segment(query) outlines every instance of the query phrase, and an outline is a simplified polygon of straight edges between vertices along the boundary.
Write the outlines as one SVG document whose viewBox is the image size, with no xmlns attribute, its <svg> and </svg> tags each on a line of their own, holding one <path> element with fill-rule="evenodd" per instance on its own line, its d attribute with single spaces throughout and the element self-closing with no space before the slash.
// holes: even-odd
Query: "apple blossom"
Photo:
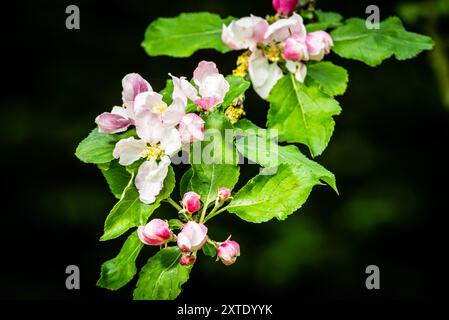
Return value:
<svg viewBox="0 0 449 320">
<path fill-rule="evenodd" d="M 250 76 L 253 87 L 257 94 L 264 99 L 267 98 L 271 90 L 276 83 L 283 75 L 283 73 L 279 66 L 275 63 L 270 63 L 260 50 L 258 50 L 253 52 L 248 61 L 248 72 Z"/>
<path fill-rule="evenodd" d="M 194 83 L 198 86 L 198 90 L 184 78 L 179 78 L 172 76 L 174 87 L 174 96 L 178 97 L 181 100 L 187 101 L 187 98 L 193 101 L 204 110 L 210 110 L 215 106 L 223 102 L 224 97 L 229 90 L 229 84 L 221 73 L 220 74 L 214 62 L 201 61 L 195 70 L 193 76 Z"/>
<path fill-rule="evenodd" d="M 188 252 L 193 252 L 201 249 L 207 240 L 207 234 L 208 228 L 203 224 L 199 224 L 194 221 L 190 221 L 185 224 L 183 228 L 177 237 L 177 244 L 179 248 L 183 251 Z"/>
<path fill-rule="evenodd" d="M 185 193 L 182 199 L 183 208 L 188 212 L 191 213 L 198 211 L 201 205 L 200 200 L 200 196 L 196 193 L 192 191 Z"/>
<path fill-rule="evenodd" d="M 295 61 L 304 60 L 308 60 L 309 58 L 307 46 L 305 42 L 305 38 L 302 36 L 295 34 L 291 36 L 285 41 L 284 48 L 283 57 L 287 60 Z"/>
<path fill-rule="evenodd" d="M 217 197 L 219 201 L 223 201 L 229 199 L 231 196 L 231 190 L 228 188 L 223 187 L 219 189 L 217 193 Z"/>
<path fill-rule="evenodd" d="M 264 40 L 264 35 L 269 25 L 267 21 L 260 17 L 252 15 L 250 17 L 246 17 L 236 20 L 232 21 L 229 26 L 223 25 L 222 34 L 222 40 L 226 45 L 235 50 L 248 49 L 255 50 L 256 45 Z"/>
<path fill-rule="evenodd" d="M 286 63 L 286 67 L 289 72 L 295 75 L 295 77 L 299 82 L 303 83 L 307 74 L 307 68 L 305 64 L 301 62 L 297 61 L 295 62 L 291 61 L 287 61 Z"/>
<path fill-rule="evenodd" d="M 143 77 L 136 73 L 131 73 L 126 75 L 122 80 L 122 85 L 123 89 L 122 94 L 122 98 L 123 102 L 126 107 L 128 112 L 128 116 L 132 119 L 134 118 L 134 101 L 137 95 L 143 92 L 152 92 L 153 90 L 151 86 Z"/>
<path fill-rule="evenodd" d="M 167 222 L 163 220 L 159 219 L 154 219 L 144 226 L 139 226 L 137 231 L 139 239 L 146 245 L 162 245 L 169 241 L 172 237 L 172 235 Z"/>
<path fill-rule="evenodd" d="M 193 265 L 195 263 L 196 259 L 193 255 L 187 254 L 183 254 L 180 260 L 180 264 L 183 265 L 190 266 L 188 265 Z"/>
<path fill-rule="evenodd" d="M 216 251 L 218 258 L 227 266 L 231 265 L 232 264 L 236 261 L 237 257 L 240 256 L 240 248 L 239 244 L 235 241 L 230 240 L 226 240 L 220 244 Z"/>
<path fill-rule="evenodd" d="M 122 132 L 127 130 L 127 129 L 132 122 L 128 115 L 127 111 L 124 107 L 115 106 L 109 114 L 109 112 L 105 112 L 96 117 L 95 122 L 98 126 L 99 132 L 109 134 Z"/>
<path fill-rule="evenodd" d="M 298 0 L 273 0 L 272 3 L 273 7 L 277 12 L 278 13 L 282 15 L 289 15 L 293 13 L 295 11 L 298 4 Z"/>
<path fill-rule="evenodd" d="M 183 116 L 179 124 L 179 130 L 181 138 L 182 143 L 191 143 L 196 141 L 200 141 L 204 140 L 204 128 L 205 122 L 198 114 L 190 113 Z"/>
<path fill-rule="evenodd" d="M 323 59 L 324 55 L 329 53 L 333 45 L 333 41 L 331 37 L 327 32 L 323 31 L 316 31 L 308 34 L 306 38 L 306 43 L 309 55 L 310 60 L 314 60 L 319 61 Z"/>
</svg>

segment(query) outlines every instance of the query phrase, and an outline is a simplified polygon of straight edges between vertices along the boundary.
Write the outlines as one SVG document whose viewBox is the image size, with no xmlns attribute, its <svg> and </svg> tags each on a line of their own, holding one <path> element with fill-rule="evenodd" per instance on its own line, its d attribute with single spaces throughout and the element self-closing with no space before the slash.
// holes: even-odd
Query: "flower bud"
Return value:
<svg viewBox="0 0 449 320">
<path fill-rule="evenodd" d="M 183 197 L 182 201 L 183 207 L 183 208 L 188 211 L 186 212 L 193 213 L 199 210 L 201 204 L 200 203 L 200 196 L 196 193 L 192 191 L 190 192 L 186 192 Z"/>
<path fill-rule="evenodd" d="M 179 126 L 179 130 L 181 137 L 182 143 L 191 143 L 196 141 L 200 141 L 204 139 L 204 127 L 205 121 L 201 117 L 196 114 L 192 113 L 187 113 L 189 114 L 184 115 L 181 120 Z"/>
<path fill-rule="evenodd" d="M 195 263 L 196 259 L 193 255 L 185 254 L 183 254 L 180 260 L 180 264 L 183 265 L 190 266 L 188 265 L 193 265 Z"/>
<path fill-rule="evenodd" d="M 131 123 L 131 121 L 128 117 L 126 109 L 121 107 L 117 106 L 113 108 L 111 112 L 105 112 L 96 117 L 95 122 L 98 126 L 99 132 L 104 133 L 110 134 L 115 133 L 126 131 L 128 127 Z"/>
<path fill-rule="evenodd" d="M 223 187 L 219 189 L 217 193 L 217 198 L 218 196 L 219 201 L 223 201 L 231 197 L 231 190 L 228 188 Z"/>
<path fill-rule="evenodd" d="M 206 226 L 193 221 L 189 221 L 189 222 L 185 224 L 183 228 L 177 237 L 177 244 L 180 249 L 185 252 L 192 252 L 201 249 L 207 240 L 207 232 L 208 230 Z"/>
<path fill-rule="evenodd" d="M 305 42 L 305 38 L 299 35 L 292 35 L 286 40 L 284 48 L 283 57 L 287 60 L 295 61 L 304 60 L 308 60 L 309 56 L 307 46 Z"/>
<path fill-rule="evenodd" d="M 166 221 L 159 219 L 152 219 L 147 225 L 143 226 L 139 226 L 137 231 L 139 239 L 145 244 L 150 245 L 160 245 L 164 244 L 170 240 L 172 236 L 168 223 Z"/>
<path fill-rule="evenodd" d="M 278 13 L 282 15 L 289 15 L 293 13 L 295 11 L 298 4 L 298 0 L 273 0 L 272 3 L 273 7 L 277 12 Z"/>
<path fill-rule="evenodd" d="M 225 240 L 227 241 L 222 242 L 216 251 L 218 257 L 222 262 L 224 265 L 228 266 L 232 264 L 236 261 L 237 257 L 240 256 L 240 248 L 239 244 L 235 241 L 229 240 Z"/>
<path fill-rule="evenodd" d="M 316 31 L 308 34 L 306 38 L 306 43 L 309 55 L 310 60 L 319 61 L 323 59 L 324 55 L 329 53 L 333 45 L 333 41 L 331 37 L 327 32 L 323 31 Z"/>
</svg>

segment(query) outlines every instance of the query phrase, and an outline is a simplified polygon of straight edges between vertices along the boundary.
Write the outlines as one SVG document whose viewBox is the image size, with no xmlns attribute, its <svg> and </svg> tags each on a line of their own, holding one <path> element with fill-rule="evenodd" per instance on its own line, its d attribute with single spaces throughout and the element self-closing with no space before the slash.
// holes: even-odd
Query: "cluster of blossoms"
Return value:
<svg viewBox="0 0 449 320">
<path fill-rule="evenodd" d="M 321 61 L 325 55 L 329 53 L 333 45 L 333 41 L 330 35 L 324 31 L 318 31 L 307 33 L 301 16 L 294 12 L 298 2 L 297 0 L 273 0 L 273 5 L 279 14 L 268 20 L 253 15 L 233 21 L 229 26 L 223 26 L 222 39 L 225 44 L 235 50 L 248 50 L 237 59 L 237 67 L 234 71 L 234 75 L 243 77 L 248 73 L 255 90 L 262 98 L 266 99 L 272 88 L 285 72 L 292 72 L 298 81 L 303 82 L 307 72 L 305 61 Z"/>
<path fill-rule="evenodd" d="M 240 255 L 240 247 L 238 243 L 232 240 L 228 239 L 222 242 L 218 242 L 211 240 L 208 236 L 208 229 L 204 223 L 207 217 L 203 214 L 194 214 L 199 212 L 201 208 L 201 203 L 200 196 L 196 193 L 191 191 L 184 194 L 182 201 L 182 208 L 179 212 L 184 218 L 185 223 L 183 225 L 180 232 L 176 235 L 170 229 L 169 222 L 159 219 L 154 219 L 144 226 L 140 226 L 137 231 L 139 239 L 146 245 L 159 246 L 166 245 L 172 241 L 176 241 L 178 247 L 183 253 L 179 263 L 182 265 L 191 265 L 195 263 L 198 249 L 200 251 L 207 241 L 214 246 L 216 250 L 217 260 L 219 259 L 227 266 L 233 264 Z M 211 217 L 221 205 L 227 200 L 231 198 L 230 189 L 221 187 L 218 191 L 214 208 L 209 214 Z"/>
<path fill-rule="evenodd" d="M 185 145 L 204 139 L 204 121 L 200 115 L 222 103 L 225 96 L 229 89 L 229 84 L 213 62 L 201 61 L 193 74 L 194 85 L 182 77 L 171 76 L 173 84 L 172 103 L 168 106 L 163 100 L 163 96 L 153 90 L 150 84 L 138 74 L 134 73 L 126 75 L 122 81 L 122 93 L 123 107 L 115 106 L 112 111 L 100 114 L 95 121 L 98 126 L 99 132 L 108 134 L 124 132 L 131 126 L 135 126 L 137 138 L 133 136 L 118 141 L 113 152 L 114 158 L 119 159 L 119 163 L 124 166 L 130 165 L 137 161 L 145 159 L 140 165 L 135 180 L 135 185 L 139 192 L 140 200 L 144 203 L 149 204 L 153 203 L 163 187 L 163 183 L 173 156 Z M 189 99 L 196 104 L 198 113 L 185 113 Z"/>
</svg>

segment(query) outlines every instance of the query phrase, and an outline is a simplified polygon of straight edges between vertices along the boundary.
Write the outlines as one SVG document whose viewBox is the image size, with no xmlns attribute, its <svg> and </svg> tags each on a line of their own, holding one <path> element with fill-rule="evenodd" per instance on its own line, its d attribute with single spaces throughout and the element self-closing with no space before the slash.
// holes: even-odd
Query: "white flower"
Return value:
<svg viewBox="0 0 449 320">
<path fill-rule="evenodd" d="M 162 100 L 162 96 L 154 92 L 145 92 L 138 95 L 135 100 L 135 122 L 137 134 L 139 139 L 132 137 L 120 140 L 116 145 L 113 152 L 113 156 L 118 159 L 120 164 L 125 166 L 129 165 L 142 158 L 148 159 L 141 164 L 135 179 L 135 184 L 139 192 L 141 201 L 148 204 L 153 203 L 163 187 L 163 182 L 167 174 L 169 166 L 171 162 L 170 157 L 180 150 L 181 146 L 181 140 L 179 132 L 172 124 L 177 124 L 177 119 L 180 114 L 185 114 L 185 108 L 180 108 L 181 103 L 175 103 L 168 107 Z"/>
<path fill-rule="evenodd" d="M 179 78 L 171 75 L 174 86 L 173 97 L 178 99 L 181 101 L 187 101 L 188 98 L 193 101 L 203 109 L 208 110 L 223 102 L 224 97 L 229 90 L 229 84 L 221 73 L 220 74 L 214 62 L 201 61 L 198 65 L 194 72 L 193 77 L 194 82 L 198 86 L 198 90 L 183 77 Z"/>
</svg>

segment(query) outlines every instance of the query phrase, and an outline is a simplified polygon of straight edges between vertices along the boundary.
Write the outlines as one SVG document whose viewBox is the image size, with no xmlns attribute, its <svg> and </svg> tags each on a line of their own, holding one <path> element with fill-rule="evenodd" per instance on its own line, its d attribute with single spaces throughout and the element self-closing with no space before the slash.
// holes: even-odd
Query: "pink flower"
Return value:
<svg viewBox="0 0 449 320">
<path fill-rule="evenodd" d="M 231 265 L 232 264 L 236 261 L 237 257 L 240 256 L 240 248 L 239 244 L 235 241 L 229 240 L 225 240 L 227 241 L 222 242 L 216 251 L 217 255 L 223 263 L 227 266 Z"/>
<path fill-rule="evenodd" d="M 269 25 L 267 21 L 262 18 L 255 16 L 251 15 L 250 17 L 246 17 L 236 20 L 232 21 L 229 26 L 223 26 L 222 35 L 222 40 L 226 45 L 235 50 L 248 49 L 254 49 L 258 43 L 263 41 L 265 33 Z"/>
<path fill-rule="evenodd" d="M 185 224 L 182 230 L 177 237 L 177 244 L 179 248 L 183 251 L 188 252 L 193 252 L 201 249 L 207 240 L 207 234 L 208 230 L 206 226 L 193 221 L 189 221 L 189 222 Z"/>
<path fill-rule="evenodd" d="M 299 35 L 291 35 L 285 42 L 283 55 L 286 60 L 296 61 L 303 60 L 308 60 L 309 58 L 307 46 L 305 42 L 305 38 Z"/>
<path fill-rule="evenodd" d="M 182 117 L 179 126 L 179 130 L 181 138 L 182 143 L 186 144 L 187 143 L 191 143 L 196 141 L 200 141 L 204 140 L 204 127 L 205 121 L 198 115 L 193 113 L 189 113 Z"/>
<path fill-rule="evenodd" d="M 293 13 L 295 11 L 298 4 L 298 0 L 273 0 L 272 3 L 273 7 L 277 12 L 278 13 L 282 15 L 289 15 Z"/>
<path fill-rule="evenodd" d="M 183 265 L 190 266 L 188 265 L 193 265 L 195 263 L 196 259 L 193 255 L 185 254 L 183 254 L 180 260 L 180 264 Z"/>
<path fill-rule="evenodd" d="M 194 72 L 193 77 L 194 82 L 198 86 L 198 90 L 183 77 L 179 78 L 172 76 L 174 88 L 173 96 L 183 101 L 187 101 L 188 98 L 193 101 L 204 110 L 209 110 L 215 106 L 223 102 L 224 97 L 229 90 L 229 84 L 221 73 L 220 74 L 214 62 L 201 61 L 198 65 Z"/>
<path fill-rule="evenodd" d="M 122 80 L 122 85 L 123 89 L 122 94 L 122 98 L 123 102 L 127 108 L 130 119 L 134 119 L 134 101 L 136 96 L 140 93 L 149 91 L 153 91 L 151 85 L 143 78 L 139 74 L 135 73 L 130 73 L 125 76 Z"/>
<path fill-rule="evenodd" d="M 283 42 L 292 35 L 298 35 L 304 38 L 306 37 L 306 29 L 304 25 L 302 17 L 295 12 L 290 18 L 280 19 L 269 26 L 264 36 L 264 42 L 268 43 L 272 43 Z"/>
<path fill-rule="evenodd" d="M 219 201 L 223 201 L 231 197 L 231 192 L 229 188 L 227 188 L 223 187 L 219 189 L 217 193 L 217 198 L 218 196 Z"/>
<path fill-rule="evenodd" d="M 127 110 L 121 107 L 115 106 L 109 114 L 109 112 L 105 112 L 96 117 L 95 121 L 98 126 L 99 132 L 104 133 L 110 134 L 115 133 L 126 131 L 128 127 L 133 122 L 128 117 Z"/>
<path fill-rule="evenodd" d="M 143 226 L 139 226 L 137 231 L 139 239 L 146 245 L 160 245 L 164 244 L 171 239 L 172 235 L 167 222 L 160 219 L 152 219 L 147 225 Z"/>
<path fill-rule="evenodd" d="M 200 196 L 196 193 L 192 191 L 190 192 L 186 192 L 183 197 L 182 202 L 184 209 L 188 211 L 189 213 L 193 213 L 199 210 L 201 204 L 200 203 Z"/>
<path fill-rule="evenodd" d="M 323 31 L 316 31 L 308 34 L 306 38 L 306 43 L 310 59 L 313 60 L 319 61 L 323 59 L 324 55 L 329 53 L 333 45 L 333 41 L 331 37 L 327 32 Z"/>
</svg>

